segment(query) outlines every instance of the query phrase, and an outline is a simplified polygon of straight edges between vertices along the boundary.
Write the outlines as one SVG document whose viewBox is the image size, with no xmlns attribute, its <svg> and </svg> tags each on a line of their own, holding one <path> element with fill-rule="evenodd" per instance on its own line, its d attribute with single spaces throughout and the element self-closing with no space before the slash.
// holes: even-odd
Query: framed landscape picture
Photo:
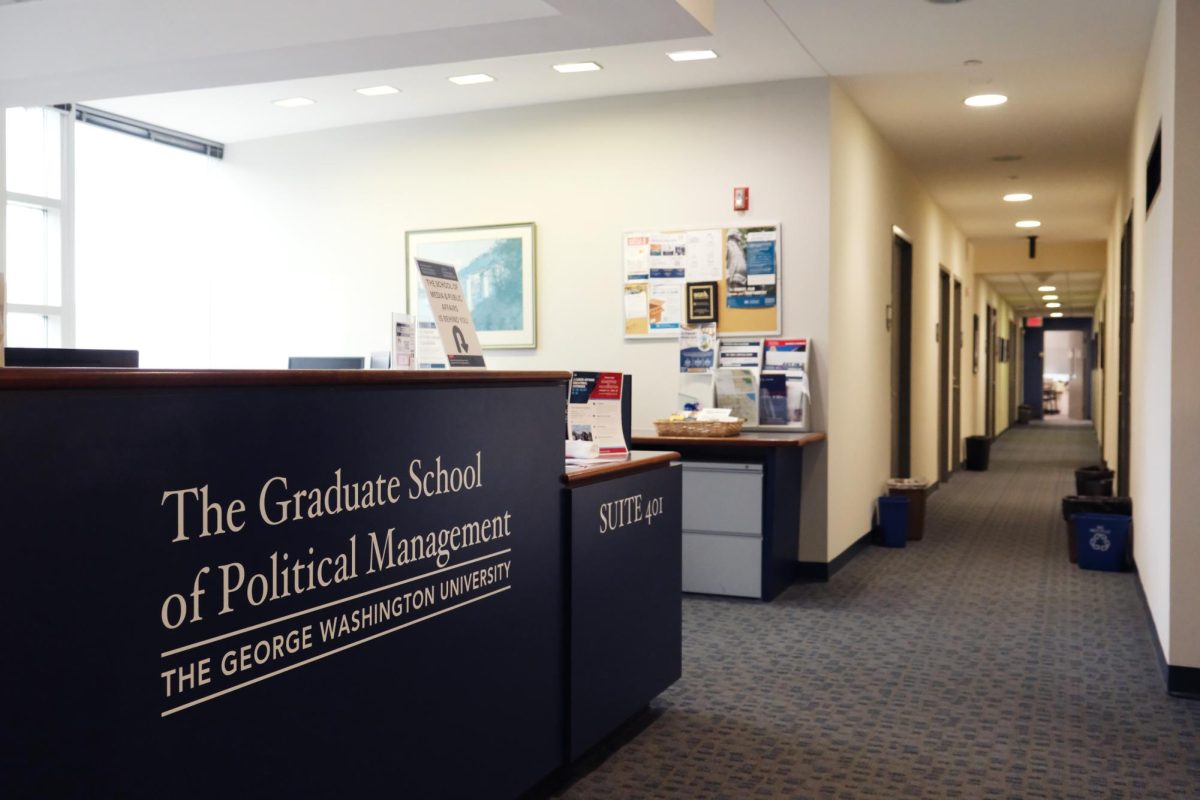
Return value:
<svg viewBox="0 0 1200 800">
<path fill-rule="evenodd" d="M 406 276 L 408 312 L 416 317 L 418 324 L 433 320 L 416 265 L 417 259 L 451 265 L 456 268 L 482 347 L 490 349 L 536 348 L 536 232 L 534 222 L 434 230 L 410 231 L 406 233 Z"/>
</svg>

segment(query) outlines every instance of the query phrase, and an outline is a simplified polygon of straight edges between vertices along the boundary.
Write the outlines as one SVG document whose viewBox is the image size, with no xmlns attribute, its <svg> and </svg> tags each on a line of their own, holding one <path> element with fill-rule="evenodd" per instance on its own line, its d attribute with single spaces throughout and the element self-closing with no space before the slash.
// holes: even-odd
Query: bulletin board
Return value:
<svg viewBox="0 0 1200 800">
<path fill-rule="evenodd" d="M 696 304 L 689 303 L 689 286 L 694 292 L 706 284 L 716 284 L 715 315 L 718 335 L 777 335 L 781 333 L 782 275 L 781 229 L 779 223 L 761 223 L 724 227 L 708 227 L 629 231 L 622 234 L 623 305 L 624 335 L 628 340 L 678 338 Z"/>
</svg>

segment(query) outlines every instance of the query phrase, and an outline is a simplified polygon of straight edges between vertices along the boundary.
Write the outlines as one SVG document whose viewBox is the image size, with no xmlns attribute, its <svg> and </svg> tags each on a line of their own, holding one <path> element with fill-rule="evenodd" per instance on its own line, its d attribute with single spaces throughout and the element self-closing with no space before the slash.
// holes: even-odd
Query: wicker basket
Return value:
<svg viewBox="0 0 1200 800">
<path fill-rule="evenodd" d="M 655 420 L 654 424 L 659 436 L 669 437 L 673 436 L 684 437 L 729 437 L 738 435 L 744 423 L 740 418 L 729 421 L 707 421 L 685 420 L 678 421 L 664 420 Z"/>
</svg>

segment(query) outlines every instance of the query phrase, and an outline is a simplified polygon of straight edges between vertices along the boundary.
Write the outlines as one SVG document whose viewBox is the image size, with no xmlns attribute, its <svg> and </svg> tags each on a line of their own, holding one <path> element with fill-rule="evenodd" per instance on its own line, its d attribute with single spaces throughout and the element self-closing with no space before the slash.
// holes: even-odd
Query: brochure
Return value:
<svg viewBox="0 0 1200 800">
<path fill-rule="evenodd" d="M 600 461 L 624 460 L 628 458 L 629 452 L 623 431 L 621 402 L 623 381 L 623 374 L 619 372 L 573 372 L 570 384 L 567 413 L 567 436 L 569 440 L 594 443 L 599 453 L 587 462 Z"/>
<path fill-rule="evenodd" d="M 788 371 L 787 376 L 787 396 L 788 424 L 807 430 L 809 423 L 810 393 L 807 375 L 806 371 Z"/>
<path fill-rule="evenodd" d="M 774 373 L 763 372 L 760 381 L 759 412 L 759 424 L 766 425 L 784 425 L 788 423 L 788 375 L 782 372 Z"/>
<path fill-rule="evenodd" d="M 796 369 L 801 370 L 807 370 L 807 339 L 767 339 L 763 341 L 764 351 L 764 369 L 783 371 Z"/>
<path fill-rule="evenodd" d="M 697 325 L 685 325 L 681 328 L 679 344 L 680 350 L 680 373 L 710 373 L 715 366 L 716 346 L 716 327 L 715 323 Z"/>
<path fill-rule="evenodd" d="M 435 323 L 431 321 L 422 321 L 418 323 L 416 334 L 416 356 L 418 369 L 445 369 L 449 367 Z"/>
<path fill-rule="evenodd" d="M 746 426 L 759 425 L 759 410 L 758 397 L 759 375 L 757 369 L 735 367 L 718 369 L 715 378 L 716 406 L 723 408 L 729 408 L 734 416 L 743 420 Z"/>
<path fill-rule="evenodd" d="M 761 366 L 762 354 L 762 339 L 733 338 L 720 339 L 718 362 L 718 367 L 744 367 L 757 368 Z"/>
<path fill-rule="evenodd" d="M 416 334 L 415 321 L 412 315 L 397 313 L 393 313 L 391 323 L 392 344 L 390 364 L 391 368 L 404 370 L 413 369 L 416 365 Z"/>
</svg>

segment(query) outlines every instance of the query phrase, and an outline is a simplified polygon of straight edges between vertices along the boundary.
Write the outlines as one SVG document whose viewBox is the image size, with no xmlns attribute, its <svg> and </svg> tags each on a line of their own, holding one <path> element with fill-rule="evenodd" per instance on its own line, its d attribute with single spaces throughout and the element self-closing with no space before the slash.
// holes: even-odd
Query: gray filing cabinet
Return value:
<svg viewBox="0 0 1200 800">
<path fill-rule="evenodd" d="M 682 506 L 683 550 L 683 591 L 689 592 L 757 598 L 762 596 L 763 529 L 762 521 L 763 464 L 748 463 L 683 461 L 683 502 Z"/>
</svg>

